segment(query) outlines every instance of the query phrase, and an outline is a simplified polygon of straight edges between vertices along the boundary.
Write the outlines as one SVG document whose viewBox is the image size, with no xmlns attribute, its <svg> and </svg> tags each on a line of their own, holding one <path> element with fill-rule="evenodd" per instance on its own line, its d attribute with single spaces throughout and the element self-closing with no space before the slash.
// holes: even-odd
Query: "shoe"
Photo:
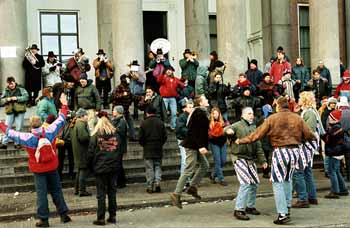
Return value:
<svg viewBox="0 0 350 228">
<path fill-rule="evenodd" d="M 62 224 L 63 223 L 67 223 L 72 221 L 72 220 L 66 213 L 64 214 L 63 214 L 60 216 Z"/>
<path fill-rule="evenodd" d="M 93 224 L 96 225 L 102 226 L 106 225 L 106 224 L 105 220 L 97 220 L 93 221 Z"/>
<path fill-rule="evenodd" d="M 225 181 L 219 181 L 218 183 L 222 186 L 227 186 L 229 184 Z"/>
<path fill-rule="evenodd" d="M 344 192 L 335 193 L 339 196 L 348 196 L 349 194 L 349 192 L 347 191 L 342 191 Z"/>
<path fill-rule="evenodd" d="M 115 224 L 117 223 L 116 218 L 114 215 L 113 217 L 109 217 L 107 220 L 108 223 Z"/>
<path fill-rule="evenodd" d="M 244 211 L 235 210 L 233 216 L 239 220 L 248 220 L 250 219 L 246 214 Z"/>
<path fill-rule="evenodd" d="M 309 208 L 310 206 L 309 207 L 309 202 L 307 201 L 299 201 L 299 200 L 291 206 L 293 207 L 291 208 Z"/>
<path fill-rule="evenodd" d="M 160 193 L 161 191 L 161 187 L 158 185 L 155 186 L 155 191 L 154 192 L 156 193 Z"/>
<path fill-rule="evenodd" d="M 326 195 L 325 194 L 325 198 L 330 199 L 339 199 L 339 195 L 335 194 L 337 193 L 331 192 L 329 193 Z"/>
<path fill-rule="evenodd" d="M 152 194 L 153 192 L 154 191 L 150 188 L 147 188 L 146 191 L 147 193 Z"/>
<path fill-rule="evenodd" d="M 79 195 L 81 197 L 92 196 L 92 194 L 88 192 L 84 191 L 85 192 L 80 192 Z"/>
<path fill-rule="evenodd" d="M 316 205 L 318 205 L 318 200 L 316 199 L 309 199 L 308 202 L 309 200 L 309 204 Z"/>
<path fill-rule="evenodd" d="M 287 215 L 283 216 L 279 214 L 276 220 L 273 221 L 273 223 L 279 225 L 283 225 L 289 223 L 291 220 Z"/>
<path fill-rule="evenodd" d="M 41 219 L 34 225 L 37 227 L 49 227 L 49 223 L 48 220 L 41 220 Z"/>
<path fill-rule="evenodd" d="M 247 214 L 258 215 L 262 214 L 255 208 L 249 208 L 247 207 L 245 211 Z"/>
<path fill-rule="evenodd" d="M 196 187 L 195 186 L 191 186 L 187 189 L 187 193 L 193 196 L 195 199 L 200 200 L 201 200 L 201 196 L 199 194 L 198 196 L 198 191 Z"/>
<path fill-rule="evenodd" d="M 3 144 L 1 144 L 0 147 L 0 149 L 7 149 L 7 145 Z"/>
<path fill-rule="evenodd" d="M 170 196 L 171 201 L 173 205 L 174 206 L 178 207 L 180 209 L 184 208 L 182 207 L 181 196 L 181 195 L 175 193 L 171 193 Z"/>
</svg>

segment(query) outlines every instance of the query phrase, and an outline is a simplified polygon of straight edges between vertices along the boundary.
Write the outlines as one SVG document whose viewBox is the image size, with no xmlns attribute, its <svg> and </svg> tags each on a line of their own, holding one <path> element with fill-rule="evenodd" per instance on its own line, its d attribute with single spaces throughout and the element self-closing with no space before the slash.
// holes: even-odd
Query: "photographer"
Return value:
<svg viewBox="0 0 350 228">
<path fill-rule="evenodd" d="M 195 88 L 195 81 L 197 73 L 197 69 L 199 65 L 199 63 L 196 59 L 196 56 L 194 55 L 191 54 L 193 53 L 189 50 L 191 49 L 185 49 L 184 53 L 183 54 L 184 58 L 179 61 L 179 65 L 180 65 L 182 71 L 181 73 L 181 77 L 188 76 L 188 81 L 189 85 Z"/>
<path fill-rule="evenodd" d="M 64 66 L 57 60 L 56 56 L 53 51 L 49 51 L 48 53 L 48 57 L 46 61 L 42 71 L 43 83 L 43 88 L 50 87 L 52 87 L 54 84 L 62 82 L 61 78 L 60 77 L 61 72 L 64 68 Z"/>
</svg>

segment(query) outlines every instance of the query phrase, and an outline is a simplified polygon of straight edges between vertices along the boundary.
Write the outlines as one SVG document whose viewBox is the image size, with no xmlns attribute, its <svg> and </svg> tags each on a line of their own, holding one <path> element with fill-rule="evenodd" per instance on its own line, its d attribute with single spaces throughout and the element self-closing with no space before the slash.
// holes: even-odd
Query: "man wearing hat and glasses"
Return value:
<svg viewBox="0 0 350 228">
<path fill-rule="evenodd" d="M 111 79 L 114 75 L 112 62 L 107 58 L 106 54 L 103 49 L 99 49 L 96 57 L 93 61 L 93 66 L 95 69 L 95 75 L 96 79 L 95 84 L 96 82 L 96 87 L 99 93 L 103 100 L 103 105 L 105 109 L 109 109 L 108 98 L 109 93 L 111 90 Z"/>
<path fill-rule="evenodd" d="M 52 87 L 54 84 L 62 82 L 60 76 L 62 68 L 63 65 L 57 60 L 56 56 L 53 51 L 49 51 L 48 54 L 47 61 L 46 59 L 45 65 L 43 69 L 42 76 L 43 74 L 43 84 L 44 88 L 48 87 Z"/>
<path fill-rule="evenodd" d="M 42 84 L 41 79 L 42 69 L 45 65 L 45 63 L 43 57 L 38 53 L 40 49 L 38 47 L 36 44 L 32 44 L 32 46 L 27 50 L 26 54 L 22 63 L 22 65 L 25 71 L 25 88 L 28 92 L 29 95 L 28 106 L 32 106 L 35 105 L 35 100 L 38 96 L 39 91 L 41 90 Z"/>
<path fill-rule="evenodd" d="M 195 85 L 195 81 L 197 73 L 197 69 L 199 65 L 199 63 L 192 54 L 191 50 L 186 48 L 183 54 L 184 58 L 179 61 L 179 65 L 180 65 L 182 71 L 181 73 L 181 77 L 188 76 L 188 82 L 194 89 Z"/>
</svg>

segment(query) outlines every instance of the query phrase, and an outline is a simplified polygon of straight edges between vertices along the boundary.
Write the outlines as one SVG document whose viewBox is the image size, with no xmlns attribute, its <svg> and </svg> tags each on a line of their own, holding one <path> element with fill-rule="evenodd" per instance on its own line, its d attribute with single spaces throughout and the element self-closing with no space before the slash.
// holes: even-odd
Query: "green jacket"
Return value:
<svg viewBox="0 0 350 228">
<path fill-rule="evenodd" d="M 20 113 L 24 113 L 26 110 L 26 102 L 28 101 L 29 97 L 28 92 L 22 87 L 18 85 L 16 85 L 15 90 L 10 90 L 7 86 L 5 89 L 2 94 L 0 102 L 0 104 L 5 106 L 5 113 L 7 114 Z M 9 97 L 16 97 L 18 101 L 7 101 L 8 96 Z"/>
<path fill-rule="evenodd" d="M 300 65 L 300 66 L 297 65 L 292 68 L 292 79 L 295 80 L 300 80 L 301 82 L 301 90 L 304 90 L 305 86 L 307 85 L 307 83 L 311 78 L 308 69 L 305 67 Z"/>
<path fill-rule="evenodd" d="M 74 127 L 71 131 L 71 137 L 72 147 L 74 158 L 74 163 L 76 168 L 89 168 L 88 165 L 88 150 L 89 142 L 90 138 L 89 133 L 87 122 L 85 122 L 81 120 L 77 120 Z"/>
<path fill-rule="evenodd" d="M 41 117 L 40 118 L 44 123 L 47 117 L 47 116 L 51 114 L 57 116 L 57 112 L 56 107 L 54 103 L 54 99 L 53 98 L 49 99 L 46 97 L 44 97 L 38 102 L 37 107 L 36 114 Z"/>
<path fill-rule="evenodd" d="M 195 96 L 204 95 L 202 94 L 207 95 L 208 91 L 208 87 L 207 78 L 208 72 L 207 67 L 203 66 L 199 66 L 197 70 L 197 74 L 195 82 Z"/>
<path fill-rule="evenodd" d="M 91 80 L 89 80 L 87 85 L 84 87 L 78 86 L 75 91 L 75 97 L 74 102 L 75 100 L 75 104 L 74 106 L 76 110 L 80 108 L 82 108 L 86 110 L 90 109 L 101 110 L 101 101 L 99 93 L 95 86 L 93 85 Z"/>
<path fill-rule="evenodd" d="M 312 131 L 312 132 L 316 132 L 317 128 L 317 119 L 315 114 L 313 110 L 314 109 L 306 109 L 308 110 L 304 110 L 301 115 L 306 124 Z"/>
<path fill-rule="evenodd" d="M 262 147 L 261 142 L 257 141 L 253 143 L 247 144 L 242 144 L 238 145 L 235 143 L 236 139 L 239 139 L 249 135 L 256 129 L 255 123 L 250 125 L 245 120 L 241 119 L 241 120 L 229 126 L 225 127 L 224 132 L 225 134 L 231 141 L 229 145 L 228 150 L 233 155 L 237 156 L 237 159 L 243 159 L 256 161 L 260 164 L 262 164 L 266 161 Z M 226 133 L 228 129 L 232 129 L 235 132 L 233 136 L 227 135 Z"/>
<path fill-rule="evenodd" d="M 199 65 L 199 63 L 195 58 L 193 62 L 185 60 L 184 58 L 180 60 L 179 63 L 180 66 L 182 71 L 181 74 L 183 76 L 188 76 L 188 80 L 193 81 L 195 81 L 197 73 L 197 69 Z"/>
</svg>

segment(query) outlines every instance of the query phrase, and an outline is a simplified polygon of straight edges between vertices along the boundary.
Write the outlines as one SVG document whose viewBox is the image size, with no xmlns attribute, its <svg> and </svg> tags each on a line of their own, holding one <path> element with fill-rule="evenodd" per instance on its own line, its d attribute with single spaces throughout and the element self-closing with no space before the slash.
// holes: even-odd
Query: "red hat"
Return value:
<svg viewBox="0 0 350 228">
<path fill-rule="evenodd" d="M 342 112 L 339 110 L 335 110 L 330 113 L 330 117 L 334 120 L 339 121 L 341 120 Z"/>
<path fill-rule="evenodd" d="M 349 70 L 345 70 L 343 74 L 343 79 L 345 80 L 350 79 L 350 71 Z"/>
</svg>

